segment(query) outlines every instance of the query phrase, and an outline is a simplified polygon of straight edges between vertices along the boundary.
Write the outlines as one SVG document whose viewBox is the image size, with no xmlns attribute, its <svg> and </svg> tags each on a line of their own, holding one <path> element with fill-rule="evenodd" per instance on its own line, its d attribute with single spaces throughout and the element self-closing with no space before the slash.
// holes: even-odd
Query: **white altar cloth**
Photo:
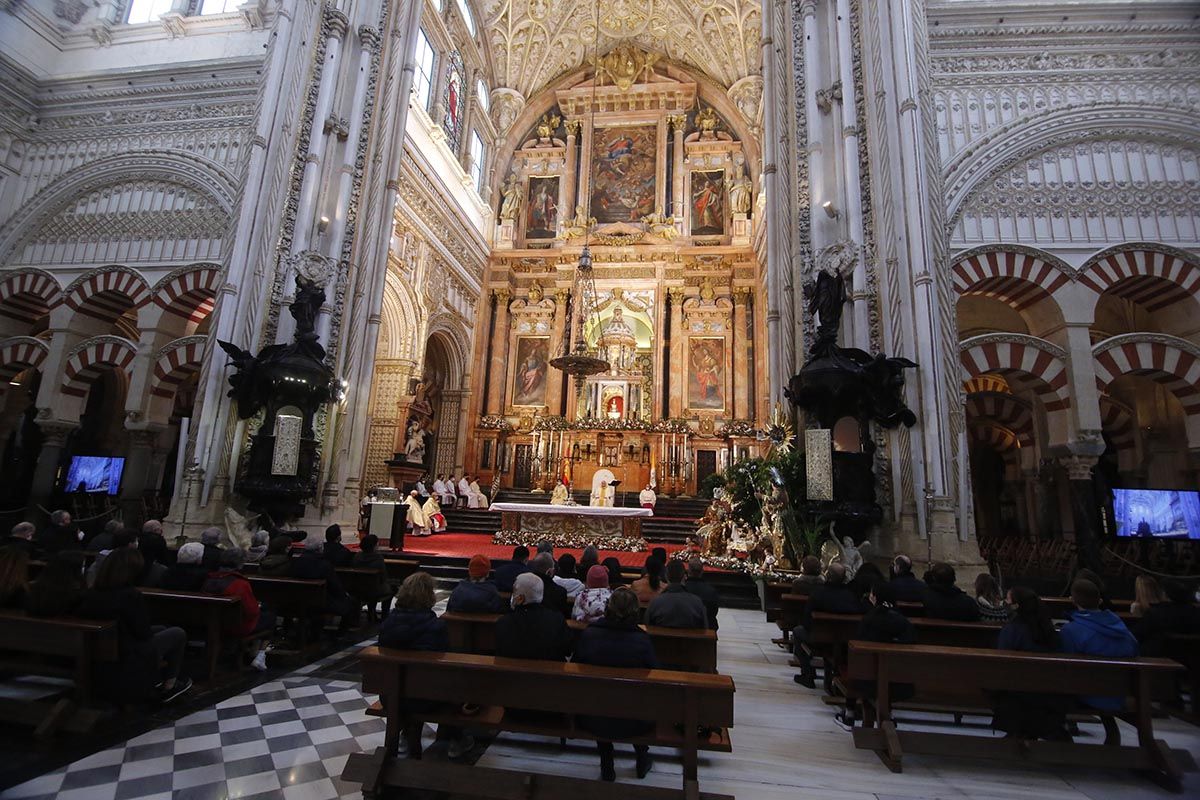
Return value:
<svg viewBox="0 0 1200 800">
<path fill-rule="evenodd" d="M 506 512 L 518 512 L 524 514 L 538 514 L 576 516 L 621 517 L 653 517 L 653 510 L 644 508 L 612 507 L 598 507 L 579 505 L 573 506 L 536 503 L 495 502 L 491 504 L 489 511 Z"/>
</svg>

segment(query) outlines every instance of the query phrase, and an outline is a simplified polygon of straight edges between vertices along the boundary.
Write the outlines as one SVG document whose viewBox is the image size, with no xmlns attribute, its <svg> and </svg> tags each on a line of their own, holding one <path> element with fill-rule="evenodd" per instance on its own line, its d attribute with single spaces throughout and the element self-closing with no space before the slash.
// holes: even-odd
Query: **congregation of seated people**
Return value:
<svg viewBox="0 0 1200 800">
<path fill-rule="evenodd" d="M 891 560 L 889 579 L 876 570 L 868 571 L 869 587 L 864 594 L 860 587 L 863 568 L 849 581 L 845 565 L 833 561 L 822 571 L 820 559 L 809 556 L 802 561 L 800 574 L 790 586 L 791 593 L 806 596 L 802 619 L 791 632 L 794 661 L 800 668 L 793 681 L 815 689 L 815 671 L 809 646 L 814 613 L 861 615 L 854 640 L 907 645 L 919 641 L 913 625 L 902 608 L 925 619 L 997 624 L 996 649 L 1123 658 L 1162 655 L 1168 636 L 1200 634 L 1200 609 L 1193 591 L 1178 580 L 1159 581 L 1147 574 L 1137 577 L 1129 622 L 1116 614 L 1101 578 L 1090 570 L 1079 569 L 1069 588 L 1072 608 L 1057 628 L 1047 605 L 1032 588 L 1017 585 L 1004 590 L 994 576 L 985 572 L 975 578 L 973 595 L 958 587 L 954 566 L 943 562 L 932 563 L 922 579 L 914 576 L 912 559 L 900 553 Z M 1063 740 L 1070 738 L 1065 715 L 1075 707 L 1108 714 L 1123 708 L 1124 698 L 1095 696 L 1063 697 L 1040 693 L 995 692 L 993 726 L 1013 738 Z M 857 701 L 850 697 L 834 719 L 848 729 L 856 722 Z M 904 685 L 892 685 L 892 701 L 904 700 L 907 691 Z M 876 690 L 869 683 L 854 687 L 869 697 Z"/>
</svg>

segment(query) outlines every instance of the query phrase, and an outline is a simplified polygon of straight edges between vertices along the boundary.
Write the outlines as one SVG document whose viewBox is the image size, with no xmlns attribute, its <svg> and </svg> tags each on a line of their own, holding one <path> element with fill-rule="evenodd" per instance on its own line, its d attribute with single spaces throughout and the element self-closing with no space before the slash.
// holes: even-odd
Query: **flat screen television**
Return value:
<svg viewBox="0 0 1200 800">
<path fill-rule="evenodd" d="M 1113 489 L 1113 516 L 1117 536 L 1153 538 L 1200 539 L 1200 492 L 1192 491 L 1137 489 Z"/>
<path fill-rule="evenodd" d="M 73 456 L 67 472 L 64 487 L 65 492 L 105 493 L 109 495 L 116 495 L 119 490 L 125 459 L 120 457 L 86 456 Z"/>
</svg>

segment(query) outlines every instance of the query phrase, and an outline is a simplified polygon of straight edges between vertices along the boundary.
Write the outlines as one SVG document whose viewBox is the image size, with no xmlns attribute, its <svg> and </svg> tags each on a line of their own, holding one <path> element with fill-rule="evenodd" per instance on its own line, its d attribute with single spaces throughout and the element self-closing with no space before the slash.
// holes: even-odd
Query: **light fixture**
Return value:
<svg viewBox="0 0 1200 800">
<path fill-rule="evenodd" d="M 839 211 L 834 205 L 832 201 L 825 201 L 821 206 L 827 216 L 831 219 L 836 219 L 839 215 Z"/>
<path fill-rule="evenodd" d="M 322 215 L 319 220 L 318 227 L 318 231 L 321 233 L 325 233 L 328 228 L 330 223 L 330 219 L 328 216 Z"/>
<path fill-rule="evenodd" d="M 585 334 L 585 321 L 590 319 L 597 332 L 601 333 L 591 253 L 589 244 L 591 225 L 585 227 L 584 242 L 573 280 L 568 331 L 574 331 L 574 346 L 570 344 L 571 337 L 564 336 L 562 353 L 549 362 L 551 366 L 578 379 L 608 371 L 610 367 L 609 362 L 588 346 Z M 598 77 L 599 14 L 599 0 L 594 7 L 594 25 L 592 93 L 590 113 L 590 131 L 594 138 Z M 588 162 L 588 193 L 584 218 L 589 221 L 594 159 Z"/>
</svg>

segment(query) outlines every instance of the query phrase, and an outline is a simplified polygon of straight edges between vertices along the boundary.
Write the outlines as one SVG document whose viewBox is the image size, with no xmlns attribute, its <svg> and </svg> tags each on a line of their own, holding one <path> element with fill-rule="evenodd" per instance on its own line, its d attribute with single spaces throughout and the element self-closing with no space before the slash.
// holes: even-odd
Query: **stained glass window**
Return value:
<svg viewBox="0 0 1200 800">
<path fill-rule="evenodd" d="M 445 114 L 442 124 L 451 148 L 456 154 L 460 151 L 463 116 L 465 108 L 464 68 L 462 58 L 458 51 L 448 53 L 446 83 L 443 99 Z"/>
</svg>

